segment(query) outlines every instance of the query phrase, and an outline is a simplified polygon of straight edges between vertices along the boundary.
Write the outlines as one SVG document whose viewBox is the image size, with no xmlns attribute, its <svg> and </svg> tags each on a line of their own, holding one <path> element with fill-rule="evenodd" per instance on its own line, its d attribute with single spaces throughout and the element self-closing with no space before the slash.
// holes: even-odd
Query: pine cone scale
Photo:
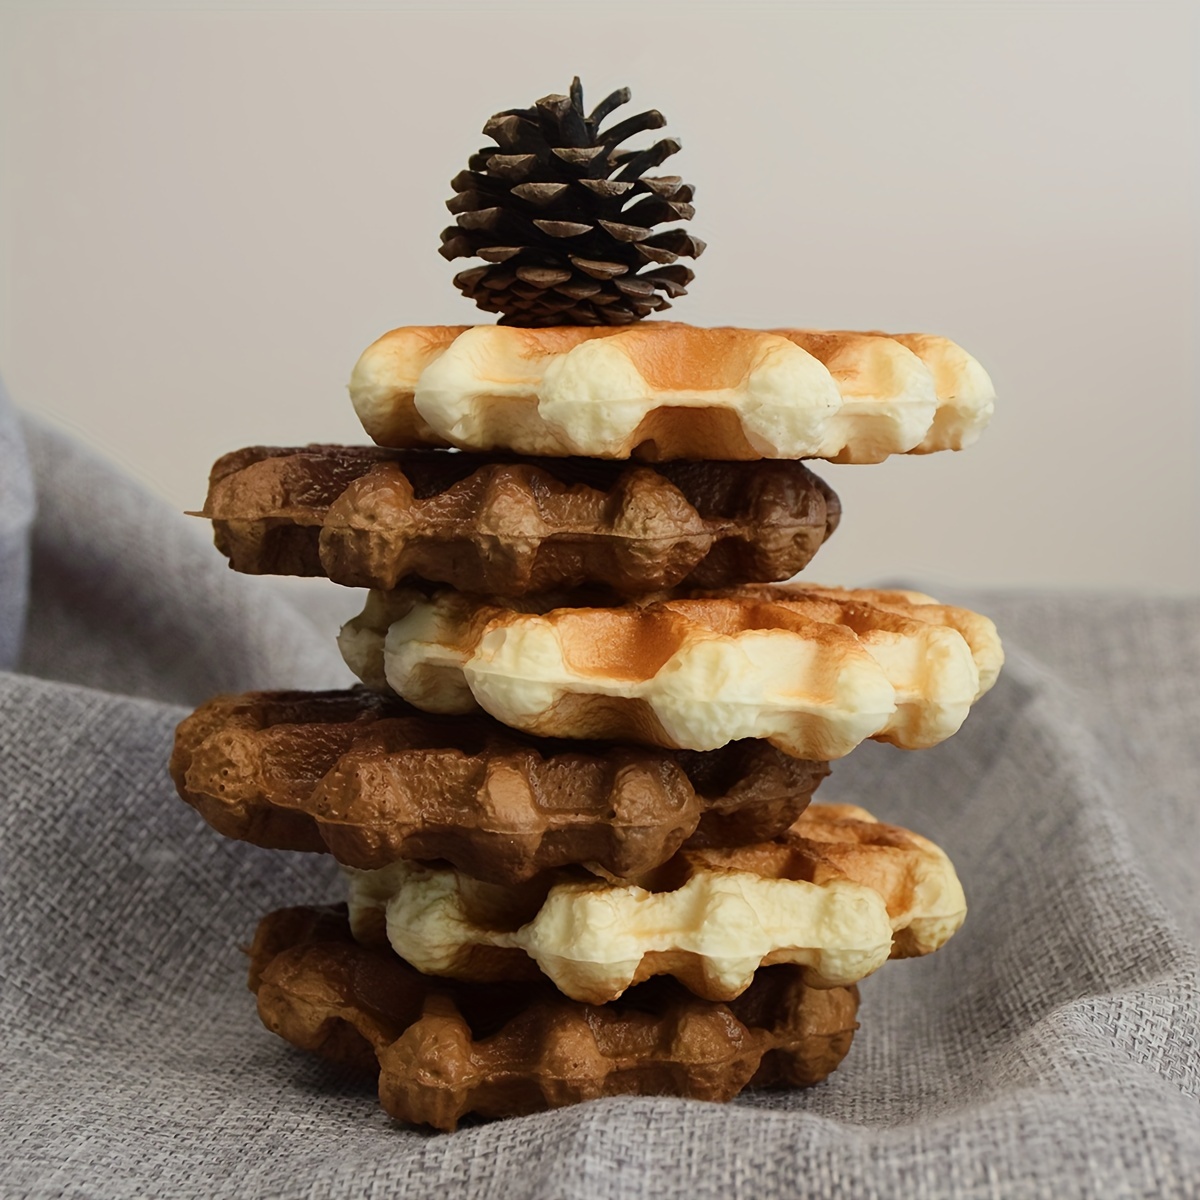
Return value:
<svg viewBox="0 0 1200 1200">
<path fill-rule="evenodd" d="M 575 166 L 588 167 L 604 153 L 604 146 L 595 147 L 556 147 L 552 149 L 551 153 L 568 165 Z"/>
<path fill-rule="evenodd" d="M 524 180 L 528 175 L 529 171 L 537 165 L 539 157 L 535 154 L 526 154 L 512 155 L 492 154 L 488 156 L 488 151 L 481 151 L 481 169 L 503 180 L 510 179 Z M 451 187 L 456 186 L 452 180 Z"/>
<path fill-rule="evenodd" d="M 582 259 L 583 258 L 571 257 L 570 261 L 584 274 L 596 279 L 610 280 L 627 273 L 629 269 L 625 264 Z"/>
<path fill-rule="evenodd" d="M 576 181 L 595 195 L 603 198 L 622 197 L 637 188 L 638 184 L 627 182 L 620 182 L 604 179 L 581 179 Z"/>
<path fill-rule="evenodd" d="M 512 188 L 511 193 L 532 204 L 539 208 L 545 207 L 560 199 L 563 195 L 571 190 L 571 185 L 567 183 L 543 182 L 528 182 Z"/>
<path fill-rule="evenodd" d="M 654 247 L 645 241 L 636 244 L 638 252 L 645 262 L 661 264 L 665 265 L 677 261 L 678 255 L 670 251 Z"/>
<path fill-rule="evenodd" d="M 551 237 L 560 239 L 577 237 L 592 232 L 593 226 L 583 224 L 575 222 L 542 220 L 536 220 L 532 223 L 539 229 Z"/>
<path fill-rule="evenodd" d="M 523 252 L 521 247 L 508 246 L 506 247 L 483 247 L 473 252 L 490 263 L 502 263 Z"/>
<path fill-rule="evenodd" d="M 545 289 L 553 289 L 556 285 L 569 282 L 572 276 L 572 272 L 553 268 L 544 268 L 523 266 L 517 268 L 516 274 L 519 279 Z"/>
<path fill-rule="evenodd" d="M 619 242 L 640 242 L 651 235 L 651 228 L 601 220 L 597 223 L 613 238 Z"/>
</svg>

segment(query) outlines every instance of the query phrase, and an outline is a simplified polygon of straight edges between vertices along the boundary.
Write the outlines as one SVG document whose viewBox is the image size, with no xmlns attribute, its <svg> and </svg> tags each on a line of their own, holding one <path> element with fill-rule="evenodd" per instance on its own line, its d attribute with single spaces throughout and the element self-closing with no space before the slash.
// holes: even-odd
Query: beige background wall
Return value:
<svg viewBox="0 0 1200 1200">
<path fill-rule="evenodd" d="M 91 439 L 183 509 L 201 502 L 208 465 L 220 452 L 247 444 L 362 439 L 343 386 L 359 350 L 393 324 L 473 321 L 436 249 L 450 177 L 465 164 L 488 114 L 564 88 L 577 71 L 591 100 L 628 83 L 637 108 L 660 107 L 686 148 L 672 163 L 698 186 L 696 231 L 710 242 L 693 290 L 672 315 L 693 322 L 934 330 L 960 340 L 990 369 L 1001 397 L 992 430 L 968 453 L 827 470 L 848 511 L 843 528 L 817 562 L 820 578 L 855 583 L 903 575 L 929 583 L 1200 588 L 1196 335 L 1195 4 L 1135 3 L 603 3 L 147 6 L 9 4 L 0 14 L 3 192 L 0 369 L 18 403 Z"/>
</svg>

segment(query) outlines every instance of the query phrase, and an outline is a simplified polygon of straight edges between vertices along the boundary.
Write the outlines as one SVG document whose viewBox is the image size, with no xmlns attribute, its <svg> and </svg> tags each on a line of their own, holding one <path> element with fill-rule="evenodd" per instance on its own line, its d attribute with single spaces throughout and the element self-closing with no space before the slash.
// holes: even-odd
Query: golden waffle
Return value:
<svg viewBox="0 0 1200 1200">
<path fill-rule="evenodd" d="M 338 640 L 347 664 L 369 687 L 389 687 L 410 702 L 432 712 L 464 712 L 480 706 L 507 725 L 543 736 L 620 739 L 661 746 L 708 750 L 740 738 L 763 738 L 799 759 L 828 760 L 843 756 L 868 737 L 911 749 L 934 745 L 957 731 L 974 701 L 993 684 L 1003 658 L 995 628 L 988 619 L 911 592 L 803 588 L 745 588 L 611 608 L 554 608 L 546 597 L 510 604 L 454 593 L 372 592 L 363 613 L 345 626 Z"/>
<path fill-rule="evenodd" d="M 362 947 L 352 940 L 342 911 L 298 908 L 273 912 L 260 923 L 251 951 L 250 981 L 264 1026 L 295 1045 L 347 1066 L 378 1074 L 380 1103 L 396 1119 L 452 1131 L 468 1112 L 488 1117 L 516 1116 L 613 1095 L 664 1095 L 725 1102 L 747 1086 L 810 1086 L 835 1070 L 849 1049 L 856 1028 L 857 990 L 808 988 L 795 968 L 781 967 L 761 972 L 751 988 L 730 1005 L 701 1002 L 669 980 L 652 980 L 619 1002 L 599 1007 L 571 1002 L 546 985 L 471 985 L 423 977 L 386 949 Z"/>
<path fill-rule="evenodd" d="M 342 585 L 388 589 L 413 576 L 470 591 L 512 596 L 555 588 L 602 584 L 629 595 L 673 587 L 685 581 L 701 587 L 786 579 L 803 569 L 836 526 L 841 512 L 835 493 L 799 463 L 671 463 L 656 467 L 593 460 L 491 461 L 484 457 L 441 451 L 392 451 L 371 447 L 312 446 L 304 448 L 249 448 L 223 456 L 213 467 L 203 516 L 213 520 L 217 546 L 237 570 L 252 574 L 325 575 Z"/>
<path fill-rule="evenodd" d="M 975 440 L 993 414 L 994 389 L 983 367 L 957 345 L 935 335 L 699 328 L 672 322 L 649 321 L 619 328 L 407 327 L 394 330 L 367 347 L 349 381 L 352 401 L 367 433 L 381 446 L 450 445 L 473 450 L 503 449 L 531 455 L 646 459 L 828 459 L 840 462 L 879 462 L 890 455 L 962 448 Z"/>
<path fill-rule="evenodd" d="M 432 717 L 391 698 L 358 689 L 324 693 L 270 692 L 213 698 L 184 720 L 177 730 L 171 769 L 178 791 L 219 833 L 270 848 L 330 852 L 345 865 L 376 869 L 402 858 L 448 861 L 476 878 L 514 884 L 550 867 L 586 862 L 617 876 L 636 876 L 669 858 L 685 841 L 691 846 L 732 844 L 772 837 L 792 824 L 829 768 L 825 764 L 796 760 L 761 742 L 745 742 L 707 753 L 541 741 L 523 737 L 483 715 Z"/>
<path fill-rule="evenodd" d="M 810 806 L 781 840 L 725 849 L 685 850 L 634 884 L 587 877 L 581 871 L 553 873 L 512 888 L 483 883 L 454 870 L 403 861 L 373 872 L 349 871 L 351 923 L 357 937 L 367 942 L 387 941 L 402 958 L 424 973 L 478 981 L 529 979 L 540 969 L 565 995 L 582 1002 L 605 1004 L 651 976 L 669 973 L 706 1000 L 729 1000 L 743 993 L 761 967 L 784 962 L 804 967 L 807 983 L 821 987 L 852 985 L 891 958 L 935 952 L 959 928 L 966 914 L 965 898 L 950 860 L 934 843 L 895 826 L 881 824 L 862 809 L 846 805 Z"/>
</svg>

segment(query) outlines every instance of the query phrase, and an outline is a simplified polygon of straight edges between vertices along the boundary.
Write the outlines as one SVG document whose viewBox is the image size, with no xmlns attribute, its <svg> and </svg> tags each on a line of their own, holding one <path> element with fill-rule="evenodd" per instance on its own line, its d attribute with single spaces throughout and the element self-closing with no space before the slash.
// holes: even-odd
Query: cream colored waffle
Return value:
<svg viewBox="0 0 1200 1200">
<path fill-rule="evenodd" d="M 826 761 L 843 756 L 868 737 L 911 749 L 933 746 L 958 730 L 972 703 L 993 684 L 1004 656 L 994 627 L 986 617 L 941 605 L 918 593 L 805 588 L 748 587 L 679 599 L 609 608 L 560 608 L 537 612 L 533 601 L 501 603 L 444 590 L 429 597 L 413 592 L 371 593 L 363 613 L 345 626 L 339 640 L 346 663 L 370 687 L 390 689 L 420 708 L 435 712 L 469 712 L 478 705 L 511 727 L 544 736 L 630 740 L 664 747 L 709 750 L 740 738 L 764 738 L 794 757 Z"/>
<path fill-rule="evenodd" d="M 694 459 L 823 458 L 838 462 L 876 463 L 893 454 L 964 448 L 976 439 L 993 414 L 994 388 L 980 364 L 952 341 L 931 335 L 703 328 L 668 322 L 649 321 L 617 328 L 406 327 L 390 331 L 366 349 L 349 381 L 352 401 L 368 435 L 383 446 L 443 445 L 547 456 L 579 455 L 599 458 Z"/>
<path fill-rule="evenodd" d="M 704 999 L 730 1000 L 748 988 L 760 966 L 789 962 L 806 967 L 806 983 L 821 987 L 848 986 L 874 971 L 888 958 L 921 955 L 937 950 L 960 926 L 967 910 L 962 890 L 948 857 L 932 843 L 849 805 L 812 805 L 781 840 L 734 848 L 683 851 L 635 884 L 583 876 L 582 871 L 552 873 L 515 887 L 483 883 L 457 871 L 402 861 L 376 871 L 349 871 L 351 924 L 361 941 L 387 940 L 399 955 L 423 973 L 481 981 L 525 978 L 534 963 L 565 995 L 584 1002 L 606 1003 L 652 975 L 671 974 Z"/>
</svg>

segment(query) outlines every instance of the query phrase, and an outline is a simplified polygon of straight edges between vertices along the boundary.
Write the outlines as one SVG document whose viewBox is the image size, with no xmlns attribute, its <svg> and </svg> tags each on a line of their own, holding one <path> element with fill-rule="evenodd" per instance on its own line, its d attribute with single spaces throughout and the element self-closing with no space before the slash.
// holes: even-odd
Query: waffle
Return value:
<svg viewBox="0 0 1200 1200">
<path fill-rule="evenodd" d="M 949 858 L 933 843 L 897 827 L 881 824 L 861 809 L 846 805 L 810 806 L 780 841 L 716 850 L 685 850 L 634 884 L 583 878 L 580 871 L 543 876 L 517 888 L 486 884 L 453 870 L 402 861 L 375 872 L 349 872 L 351 925 L 360 941 L 387 941 L 398 954 L 423 973 L 484 982 L 533 978 L 538 969 L 571 999 L 602 1005 L 654 975 L 672 974 L 694 993 L 709 1000 L 730 1000 L 745 991 L 761 967 L 784 962 L 804 967 L 806 982 L 815 987 L 847 986 L 870 974 L 889 959 L 935 952 L 960 926 L 967 910 L 962 890 Z"/>
<path fill-rule="evenodd" d="M 778 330 L 706 329 L 658 321 L 617 328 L 405 327 L 387 333 L 362 353 L 350 380 L 351 399 L 367 433 L 381 446 L 450 445 L 473 450 L 505 449 L 532 455 L 646 459 L 828 459 L 838 462 L 880 462 L 892 454 L 964 448 L 976 439 L 993 414 L 994 389 L 984 369 L 956 344 L 932 335 Z"/>
<path fill-rule="evenodd" d="M 401 702 L 361 689 L 321 693 L 273 692 L 216 697 L 187 717 L 177 730 L 170 770 L 180 794 L 221 834 L 271 848 L 331 852 L 342 864 L 377 869 L 402 858 L 446 861 L 480 879 L 511 885 L 549 868 L 585 862 L 620 878 L 639 875 L 669 858 L 679 847 L 736 844 L 770 838 L 786 829 L 803 810 L 828 767 L 792 758 L 761 742 L 744 742 L 706 753 L 540 741 L 520 736 L 482 714 L 432 718 Z"/>
<path fill-rule="evenodd" d="M 806 588 L 749 588 L 612 608 L 553 608 L 554 600 L 509 605 L 445 591 L 429 597 L 414 592 L 372 593 L 362 614 L 344 626 L 339 641 L 346 663 L 369 687 L 388 687 L 418 707 L 436 712 L 465 712 L 479 705 L 509 726 L 544 736 L 616 739 L 706 751 L 740 738 L 763 738 L 797 758 L 825 761 L 842 757 L 868 737 L 911 749 L 932 746 L 957 731 L 972 704 L 994 681 L 1003 657 L 994 627 L 988 619 L 914 593 Z"/>
<path fill-rule="evenodd" d="M 250 981 L 264 1026 L 293 1044 L 346 1066 L 378 1074 L 380 1103 L 396 1119 L 452 1131 L 468 1112 L 488 1117 L 514 1116 L 613 1095 L 664 1095 L 725 1102 L 747 1086 L 810 1086 L 835 1070 L 849 1049 L 856 1028 L 857 990 L 808 988 L 795 968 L 779 967 L 762 972 L 748 991 L 730 1005 L 700 1002 L 669 980 L 653 980 L 619 1002 L 599 1008 L 570 1001 L 546 985 L 471 985 L 422 977 L 388 950 L 357 945 L 350 937 L 344 915 L 334 910 L 290 909 L 269 914 L 260 924 L 250 954 Z"/>
<path fill-rule="evenodd" d="M 470 591 L 506 596 L 586 584 L 602 584 L 630 596 L 687 584 L 704 587 L 786 579 L 803 569 L 836 526 L 841 512 L 835 493 L 799 463 L 672 463 L 656 467 L 590 460 L 490 461 L 485 457 L 441 451 L 391 451 L 370 447 L 312 446 L 304 448 L 249 448 L 223 456 L 213 467 L 203 516 L 213 520 L 217 546 L 237 571 L 253 574 L 325 575 L 342 585 L 390 589 L 411 575 Z"/>
</svg>

